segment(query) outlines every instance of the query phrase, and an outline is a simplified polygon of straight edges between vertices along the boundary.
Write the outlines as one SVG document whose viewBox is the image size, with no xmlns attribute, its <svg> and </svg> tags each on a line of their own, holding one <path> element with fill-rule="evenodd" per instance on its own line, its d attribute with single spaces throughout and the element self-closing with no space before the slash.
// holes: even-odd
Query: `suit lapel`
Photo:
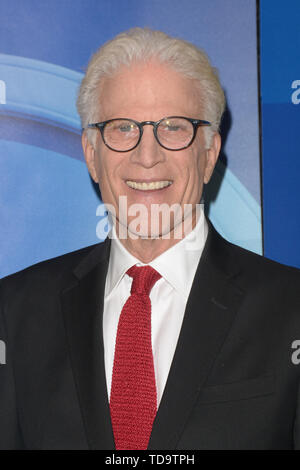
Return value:
<svg viewBox="0 0 300 470">
<path fill-rule="evenodd" d="M 148 448 L 157 450 L 170 449 L 175 449 L 189 416 L 229 331 L 242 298 L 242 291 L 237 287 L 232 279 L 237 271 L 234 260 L 230 258 L 230 251 L 226 243 L 209 223 L 209 234 L 194 280 L 186 308 L 183 323 L 167 382 L 154 424 Z"/>
<path fill-rule="evenodd" d="M 61 293 L 61 302 L 67 335 L 72 367 L 89 446 L 92 449 L 114 449 L 114 443 L 110 417 L 105 375 L 102 324 L 103 303 L 106 274 L 107 273 L 110 244 L 110 239 L 106 239 L 104 243 L 93 249 L 74 272 L 77 279 Z"/>
</svg>

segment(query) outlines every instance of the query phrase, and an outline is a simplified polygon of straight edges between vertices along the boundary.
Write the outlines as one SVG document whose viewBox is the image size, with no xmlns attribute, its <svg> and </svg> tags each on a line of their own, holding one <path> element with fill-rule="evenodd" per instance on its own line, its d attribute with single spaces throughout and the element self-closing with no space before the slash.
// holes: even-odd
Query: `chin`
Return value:
<svg viewBox="0 0 300 470">
<path fill-rule="evenodd" d="M 151 228 L 147 230 L 136 230 L 129 226 L 127 227 L 129 236 L 136 239 L 138 238 L 145 239 L 182 239 L 182 231 L 181 226 L 179 223 L 174 230 L 174 226 L 165 226 L 157 228 L 151 230 Z"/>
</svg>

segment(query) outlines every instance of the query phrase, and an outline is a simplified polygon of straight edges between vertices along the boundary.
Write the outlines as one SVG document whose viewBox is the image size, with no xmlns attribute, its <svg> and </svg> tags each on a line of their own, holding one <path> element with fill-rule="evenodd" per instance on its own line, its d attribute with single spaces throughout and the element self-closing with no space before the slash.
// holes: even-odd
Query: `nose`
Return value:
<svg viewBox="0 0 300 470">
<path fill-rule="evenodd" d="M 143 166 L 146 168 L 150 168 L 154 166 L 158 163 L 163 162 L 165 159 L 164 149 L 160 146 L 155 137 L 154 134 L 152 125 L 145 125 L 143 128 L 143 134 L 140 142 L 138 146 L 132 151 L 130 159 L 132 163 L 135 163 Z"/>
</svg>

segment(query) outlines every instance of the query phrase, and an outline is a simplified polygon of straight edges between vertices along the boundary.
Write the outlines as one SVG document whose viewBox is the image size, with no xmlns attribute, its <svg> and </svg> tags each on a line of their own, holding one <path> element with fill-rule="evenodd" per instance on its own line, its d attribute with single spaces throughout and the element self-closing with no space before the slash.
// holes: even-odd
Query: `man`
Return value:
<svg viewBox="0 0 300 470">
<path fill-rule="evenodd" d="M 58 449 L 300 449 L 298 341 L 300 337 L 299 271 L 268 260 L 225 241 L 205 218 L 200 203 L 204 184 L 208 183 L 216 163 L 221 145 L 218 129 L 224 106 L 224 96 L 216 74 L 204 53 L 185 41 L 171 38 L 160 32 L 137 28 L 118 36 L 99 50 L 90 63 L 79 93 L 78 108 L 84 129 L 82 139 L 84 153 L 91 176 L 99 185 L 103 200 L 111 215 L 112 231 L 104 242 L 30 267 L 1 281 L 1 336 L 7 347 L 6 364 L 1 366 L 0 415 L 0 443 L 1 448 Z"/>
</svg>

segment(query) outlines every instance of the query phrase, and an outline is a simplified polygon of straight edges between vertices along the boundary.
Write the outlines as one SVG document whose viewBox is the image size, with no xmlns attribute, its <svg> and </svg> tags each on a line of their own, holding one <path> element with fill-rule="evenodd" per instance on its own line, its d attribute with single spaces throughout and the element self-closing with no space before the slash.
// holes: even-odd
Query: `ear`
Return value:
<svg viewBox="0 0 300 470">
<path fill-rule="evenodd" d="M 98 178 L 96 169 L 95 158 L 96 158 L 95 154 L 95 150 L 93 146 L 89 141 L 87 137 L 86 132 L 83 132 L 81 140 L 82 144 L 83 151 L 85 158 L 86 163 L 90 174 L 95 183 L 98 183 Z"/>
<path fill-rule="evenodd" d="M 214 169 L 220 152 L 221 144 L 221 138 L 219 133 L 215 133 L 213 136 L 210 148 L 206 150 L 206 164 L 204 172 L 204 183 L 206 184 L 208 183 L 210 179 Z"/>
</svg>

